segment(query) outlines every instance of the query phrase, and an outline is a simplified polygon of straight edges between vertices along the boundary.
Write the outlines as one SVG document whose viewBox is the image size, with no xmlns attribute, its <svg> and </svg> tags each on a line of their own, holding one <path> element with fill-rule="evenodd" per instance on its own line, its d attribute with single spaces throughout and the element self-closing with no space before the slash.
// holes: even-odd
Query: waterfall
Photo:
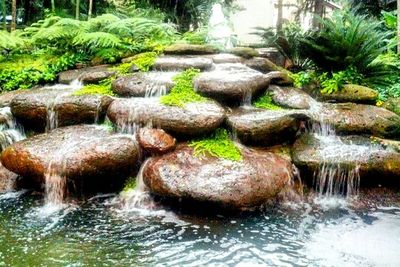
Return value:
<svg viewBox="0 0 400 267">
<path fill-rule="evenodd" d="M 5 108 L 0 108 L 0 115 L 5 121 L 1 124 L 0 125 L 0 146 L 1 150 L 3 150 L 10 145 L 18 141 L 22 140 L 26 138 L 23 127 L 17 123 L 11 112 L 10 108 L 8 107 L 3 107 Z"/>
<path fill-rule="evenodd" d="M 223 12 L 222 5 L 218 3 L 213 5 L 212 10 L 211 16 L 209 22 L 209 27 L 210 29 L 208 37 L 208 41 L 212 44 L 221 46 L 227 49 L 233 48 L 232 38 L 233 32 L 229 25 L 228 21 L 225 16 Z"/>
</svg>

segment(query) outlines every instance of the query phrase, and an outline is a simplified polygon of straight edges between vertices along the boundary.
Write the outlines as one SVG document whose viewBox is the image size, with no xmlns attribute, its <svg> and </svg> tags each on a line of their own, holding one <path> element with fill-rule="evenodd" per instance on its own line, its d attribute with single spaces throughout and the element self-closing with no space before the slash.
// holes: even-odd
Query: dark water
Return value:
<svg viewBox="0 0 400 267">
<path fill-rule="evenodd" d="M 43 208 L 43 197 L 26 194 L 20 196 L 0 195 L 0 266 L 400 266 L 400 207 L 395 205 L 386 206 L 376 203 L 370 203 L 357 208 L 351 207 L 343 200 L 331 199 L 288 205 L 258 213 L 230 217 L 218 216 L 200 217 L 178 214 L 174 211 L 137 209 L 129 212 L 117 209 L 109 204 L 111 197 L 96 198 L 76 206 L 70 205 L 60 211 L 52 213 L 49 207 Z"/>
</svg>

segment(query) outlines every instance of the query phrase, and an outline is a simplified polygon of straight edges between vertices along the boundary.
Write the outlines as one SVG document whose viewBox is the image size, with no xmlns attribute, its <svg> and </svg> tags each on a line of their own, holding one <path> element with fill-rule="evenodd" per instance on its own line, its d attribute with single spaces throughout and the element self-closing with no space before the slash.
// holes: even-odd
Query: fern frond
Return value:
<svg viewBox="0 0 400 267">
<path fill-rule="evenodd" d="M 119 38 L 115 35 L 110 33 L 100 32 L 94 32 L 86 33 L 88 32 L 83 32 L 79 34 L 73 39 L 73 44 L 76 45 L 80 45 L 85 47 L 93 51 L 100 48 L 116 48 L 122 46 L 122 42 L 120 38 Z"/>
</svg>

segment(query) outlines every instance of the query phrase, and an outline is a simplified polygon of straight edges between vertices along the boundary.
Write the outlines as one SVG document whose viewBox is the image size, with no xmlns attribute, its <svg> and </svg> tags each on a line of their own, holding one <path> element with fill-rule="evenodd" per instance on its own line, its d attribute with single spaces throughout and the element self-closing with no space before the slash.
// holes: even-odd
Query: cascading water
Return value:
<svg viewBox="0 0 400 267">
<path fill-rule="evenodd" d="M 26 138 L 25 135 L 23 127 L 18 124 L 13 116 L 9 107 L 5 107 L 0 109 L 0 115 L 5 121 L 1 124 L 0 125 L 0 144 L 1 150 L 3 150 L 10 145 L 18 141 L 22 140 Z"/>
<path fill-rule="evenodd" d="M 233 48 L 232 36 L 233 32 L 229 25 L 227 20 L 223 12 L 222 5 L 218 3 L 213 5 L 212 9 L 212 13 L 209 22 L 209 29 L 210 29 L 208 37 L 208 41 L 212 44 L 221 46 L 227 49 Z"/>
<path fill-rule="evenodd" d="M 150 83 L 146 84 L 145 92 L 145 96 L 146 98 L 155 97 L 160 97 L 167 94 L 167 84 L 171 82 L 173 77 L 178 74 L 176 73 L 178 72 L 149 72 L 145 74 L 149 80 L 149 82 Z"/>
</svg>

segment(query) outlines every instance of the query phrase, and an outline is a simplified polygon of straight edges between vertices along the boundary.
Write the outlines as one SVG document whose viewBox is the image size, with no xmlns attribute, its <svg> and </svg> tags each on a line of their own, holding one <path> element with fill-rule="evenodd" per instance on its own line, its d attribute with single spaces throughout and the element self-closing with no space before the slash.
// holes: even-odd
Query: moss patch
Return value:
<svg viewBox="0 0 400 267">
<path fill-rule="evenodd" d="M 274 103 L 272 98 L 271 95 L 267 94 L 265 94 L 253 102 L 253 106 L 259 108 L 270 110 L 280 110 L 283 108 L 275 104 Z"/>
<path fill-rule="evenodd" d="M 128 192 L 129 191 L 134 190 L 136 187 L 136 177 L 129 177 L 126 181 L 124 185 L 124 187 L 122 191 L 124 193 Z"/>
<path fill-rule="evenodd" d="M 129 73 L 132 66 L 136 66 L 140 71 L 144 72 L 148 72 L 154 64 L 158 55 L 156 52 L 145 52 L 147 53 L 142 53 L 135 56 L 134 56 L 130 62 L 124 63 L 118 66 L 113 68 L 113 70 L 115 70 L 120 74 L 125 74 Z"/>
<path fill-rule="evenodd" d="M 74 92 L 73 95 L 77 96 L 88 95 L 96 95 L 96 94 L 113 96 L 115 95 L 111 88 L 111 84 L 113 80 L 113 78 L 109 78 L 102 81 L 98 84 L 89 84 Z"/>
<path fill-rule="evenodd" d="M 184 107 L 186 103 L 197 102 L 203 102 L 208 99 L 204 97 L 195 92 L 193 85 L 193 80 L 201 71 L 197 69 L 189 69 L 173 77 L 173 82 L 174 80 L 175 86 L 171 90 L 169 94 L 160 98 L 161 103 L 165 105 L 172 106 Z"/>
<path fill-rule="evenodd" d="M 240 161 L 242 158 L 240 151 L 229 137 L 228 130 L 220 128 L 216 130 L 213 134 L 202 139 L 195 140 L 190 142 L 189 145 L 190 147 L 194 148 L 194 152 L 195 156 L 199 156 L 210 155 L 215 157 L 222 158 L 234 161 Z"/>
</svg>

